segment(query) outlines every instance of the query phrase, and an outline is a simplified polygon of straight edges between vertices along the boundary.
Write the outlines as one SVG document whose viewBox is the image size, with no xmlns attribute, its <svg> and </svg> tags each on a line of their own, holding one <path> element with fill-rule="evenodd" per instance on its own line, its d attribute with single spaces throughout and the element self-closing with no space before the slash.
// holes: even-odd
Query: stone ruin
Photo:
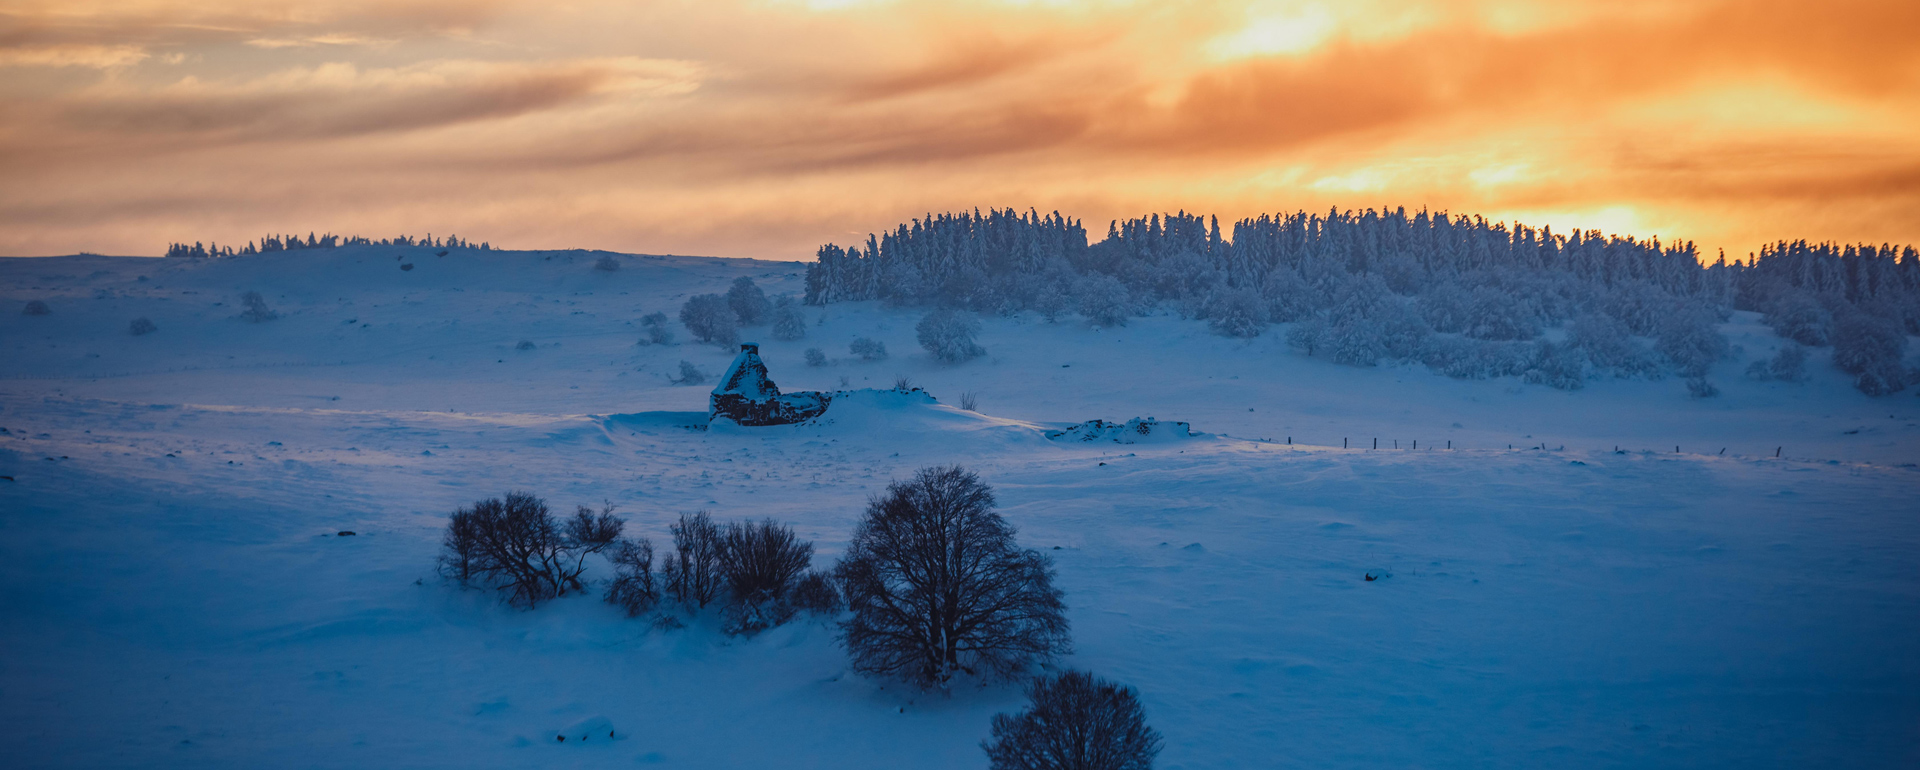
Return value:
<svg viewBox="0 0 1920 770">
<path fill-rule="evenodd" d="M 763 426 L 799 423 L 824 414 L 832 400 L 832 394 L 813 391 L 803 391 L 783 394 L 771 379 L 754 343 L 742 343 L 740 351 L 710 395 L 709 421 L 723 417 L 743 426 Z"/>
</svg>

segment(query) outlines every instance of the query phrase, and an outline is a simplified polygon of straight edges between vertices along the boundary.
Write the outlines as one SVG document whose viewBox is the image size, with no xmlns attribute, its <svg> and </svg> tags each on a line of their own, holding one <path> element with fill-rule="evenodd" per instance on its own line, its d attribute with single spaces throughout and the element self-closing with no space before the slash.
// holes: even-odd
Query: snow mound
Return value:
<svg viewBox="0 0 1920 770">
<path fill-rule="evenodd" d="M 1140 418 L 1136 417 L 1123 424 L 1097 419 L 1088 421 L 1063 430 L 1046 431 L 1046 438 L 1056 441 L 1078 441 L 1083 442 L 1110 441 L 1122 444 L 1155 443 L 1182 440 L 1202 435 L 1192 431 L 1189 423 L 1177 421 L 1161 422 L 1152 417 Z"/>
<path fill-rule="evenodd" d="M 555 731 L 553 742 L 572 745 L 602 743 L 624 739 L 626 735 L 619 733 L 609 718 L 602 716 L 593 716 L 578 721 L 561 730 Z"/>
</svg>

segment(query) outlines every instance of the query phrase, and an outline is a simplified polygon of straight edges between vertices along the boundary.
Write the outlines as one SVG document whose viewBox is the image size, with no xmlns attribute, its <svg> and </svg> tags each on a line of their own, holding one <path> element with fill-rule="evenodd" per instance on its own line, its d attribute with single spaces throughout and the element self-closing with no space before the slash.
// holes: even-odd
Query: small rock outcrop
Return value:
<svg viewBox="0 0 1920 770">
<path fill-rule="evenodd" d="M 1057 441 L 1080 441 L 1084 442 L 1107 441 L 1124 444 L 1143 443 L 1152 441 L 1185 439 L 1194 436 L 1189 423 L 1178 421 L 1161 422 L 1151 417 L 1132 419 L 1123 424 L 1096 419 L 1062 430 L 1046 432 L 1046 438 Z"/>
<path fill-rule="evenodd" d="M 758 344 L 742 343 L 741 349 L 710 395 L 709 421 L 724 417 L 741 426 L 762 426 L 798 423 L 814 418 L 825 412 L 832 399 L 830 394 L 812 391 L 805 391 L 783 394 L 769 376 L 765 365 L 758 354 Z"/>
</svg>

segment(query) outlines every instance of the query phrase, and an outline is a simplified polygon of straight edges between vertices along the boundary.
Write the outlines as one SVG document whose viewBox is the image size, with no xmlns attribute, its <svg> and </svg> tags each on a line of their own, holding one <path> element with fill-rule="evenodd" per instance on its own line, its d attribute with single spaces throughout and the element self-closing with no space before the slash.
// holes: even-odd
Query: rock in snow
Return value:
<svg viewBox="0 0 1920 770">
<path fill-rule="evenodd" d="M 1123 424 L 1097 419 L 1088 421 L 1063 430 L 1046 432 L 1047 438 L 1058 441 L 1080 441 L 1084 442 L 1107 441 L 1124 444 L 1143 443 L 1190 438 L 1196 435 L 1187 422 L 1173 421 L 1161 422 L 1152 417 L 1132 419 Z"/>
</svg>

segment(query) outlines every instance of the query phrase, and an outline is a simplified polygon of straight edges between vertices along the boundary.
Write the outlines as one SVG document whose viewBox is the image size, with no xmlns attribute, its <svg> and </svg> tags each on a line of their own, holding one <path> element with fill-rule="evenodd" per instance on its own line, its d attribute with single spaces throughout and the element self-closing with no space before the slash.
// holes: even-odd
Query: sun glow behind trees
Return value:
<svg viewBox="0 0 1920 770">
<path fill-rule="evenodd" d="M 1920 115 L 1920 48 L 1902 34 L 1920 25 L 1920 8 L 1897 0 L 1601 2 L 1251 0 L 1208 4 L 1147 0 L 921 2 L 913 0 L 724 0 L 695 4 L 477 2 L 81 3 L 23 0 L 0 12 L 19 32 L 0 44 L 0 156 L 0 253 L 150 252 L 154 244 L 208 237 L 235 244 L 265 229 L 323 227 L 346 232 L 483 231 L 502 244 L 802 258 L 816 246 L 925 213 L 986 203 L 1076 211 L 1093 223 L 1185 207 L 1236 219 L 1271 211 L 1393 203 L 1700 245 L 1743 255 L 1778 239 L 1920 242 L 1920 140 L 1908 129 Z"/>
</svg>

